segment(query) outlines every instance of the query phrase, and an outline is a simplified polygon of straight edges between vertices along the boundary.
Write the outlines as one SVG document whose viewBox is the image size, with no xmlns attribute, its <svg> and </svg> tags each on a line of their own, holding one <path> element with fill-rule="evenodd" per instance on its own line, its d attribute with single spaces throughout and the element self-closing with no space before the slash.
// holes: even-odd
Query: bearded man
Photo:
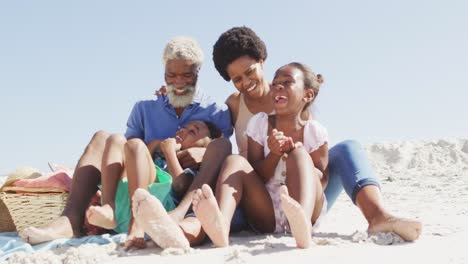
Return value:
<svg viewBox="0 0 468 264">
<path fill-rule="evenodd" d="M 38 228 L 34 227 L 29 227 L 19 234 L 23 239 L 32 244 L 37 244 L 59 238 L 69 238 L 83 236 L 83 226 L 86 210 L 102 179 L 113 177 L 121 177 L 125 170 L 124 157 L 124 147 L 128 139 L 140 138 L 148 147 L 151 153 L 152 148 L 151 143 L 156 140 L 162 140 L 174 136 L 177 130 L 195 120 L 201 120 L 213 123 L 223 132 L 224 138 L 212 141 L 207 148 L 193 148 L 181 151 L 177 157 L 184 168 L 200 169 L 182 200 L 175 210 L 171 211 L 171 217 L 177 222 L 182 222 L 190 206 L 193 192 L 205 183 L 209 184 L 214 187 L 217 175 L 225 158 L 231 151 L 231 146 L 228 139 L 232 134 L 231 117 L 226 105 L 220 105 L 204 94 L 197 84 L 198 75 L 203 59 L 203 53 L 197 42 L 191 38 L 183 37 L 176 37 L 168 42 L 163 53 L 163 60 L 165 67 L 165 79 L 167 90 L 167 95 L 157 95 L 156 99 L 137 102 L 133 108 L 127 123 L 127 130 L 124 137 L 120 135 L 110 135 L 103 131 L 96 132 L 79 160 L 74 172 L 71 192 L 62 216 L 58 218 L 46 226 Z M 191 226 L 190 221 L 183 221 L 180 227 L 187 237 L 199 237 L 200 226 Z"/>
</svg>

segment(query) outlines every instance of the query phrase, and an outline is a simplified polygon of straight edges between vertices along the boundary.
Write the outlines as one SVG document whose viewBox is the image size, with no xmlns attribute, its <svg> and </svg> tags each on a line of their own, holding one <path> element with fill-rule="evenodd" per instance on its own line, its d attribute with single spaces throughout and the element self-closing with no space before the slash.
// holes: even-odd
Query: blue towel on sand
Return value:
<svg viewBox="0 0 468 264">
<path fill-rule="evenodd" d="M 78 246 L 79 245 L 89 243 L 100 244 L 98 245 L 107 244 L 113 242 L 118 243 L 126 238 L 127 234 L 123 234 L 111 235 L 107 234 L 96 236 L 88 236 L 80 238 L 64 239 L 57 239 L 49 242 L 43 243 L 33 246 L 25 242 L 19 237 L 17 232 L 5 232 L 0 234 L 0 261 L 3 261 L 7 259 L 14 253 L 19 251 L 32 252 L 39 250 L 50 250 L 62 247 Z"/>
</svg>

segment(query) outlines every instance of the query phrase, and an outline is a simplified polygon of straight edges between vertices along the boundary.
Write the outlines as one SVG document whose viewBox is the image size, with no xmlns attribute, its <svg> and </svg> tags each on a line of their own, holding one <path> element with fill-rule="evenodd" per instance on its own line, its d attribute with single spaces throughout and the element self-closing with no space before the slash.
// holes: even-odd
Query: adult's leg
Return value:
<svg viewBox="0 0 468 264">
<path fill-rule="evenodd" d="M 85 212 L 91 199 L 96 193 L 101 176 L 101 162 L 106 140 L 110 135 L 103 131 L 96 132 L 80 158 L 74 172 L 72 183 L 72 189 L 65 208 L 61 216 L 49 224 L 41 228 L 29 227 L 23 230 L 20 234 L 22 238 L 32 244 L 37 244 L 59 238 L 69 238 L 81 235 Z"/>
<path fill-rule="evenodd" d="M 421 222 L 396 217 L 389 213 L 384 206 L 379 187 L 379 185 L 365 152 L 361 145 L 355 141 L 348 140 L 340 143 L 331 149 L 329 154 L 330 160 L 329 170 L 331 183 L 338 175 L 347 194 L 360 209 L 369 224 L 368 230 L 372 232 L 395 232 L 407 241 L 412 241 L 418 238 L 421 232 L 422 226 Z M 333 202 L 336 197 L 332 196 L 330 198 Z M 326 191 L 327 199 L 330 199 Z"/>
<path fill-rule="evenodd" d="M 230 229 L 230 225 L 235 209 L 239 203 L 244 208 L 248 218 L 253 227 L 261 232 L 268 233 L 275 231 L 275 217 L 271 198 L 264 184 L 256 174 L 254 170 L 246 159 L 238 155 L 232 155 L 227 157 L 223 165 L 217 184 L 215 197 L 209 186 L 205 185 L 200 189 L 196 193 L 193 200 L 194 210 L 203 227 L 204 230 L 216 246 L 221 247 L 227 246 L 229 242 L 228 238 Z"/>
<path fill-rule="evenodd" d="M 288 156 L 286 163 L 287 172 L 286 185 L 281 187 L 281 204 L 289 223 L 293 235 L 299 248 L 308 248 L 311 243 L 311 228 L 312 222 L 317 219 L 320 214 L 323 202 L 323 193 L 319 178 L 315 173 L 313 161 L 310 156 L 303 147 L 294 149 Z"/>
<path fill-rule="evenodd" d="M 115 134 L 107 138 L 102 159 L 102 175 L 101 179 L 102 189 L 102 206 L 92 206 L 86 211 L 86 216 L 90 224 L 111 230 L 115 228 L 117 224 L 114 214 L 115 208 L 115 197 L 118 183 L 123 174 L 124 168 L 124 162 L 123 149 L 127 139 L 121 135 Z"/>
<path fill-rule="evenodd" d="M 220 138 L 212 141 L 208 146 L 202 161 L 199 171 L 177 208 L 169 213 L 172 218 L 177 222 L 179 222 L 182 229 L 186 237 L 196 240 L 190 242 L 198 242 L 198 240 L 202 241 L 204 237 L 201 233 L 201 226 L 193 223 L 193 221 L 185 217 L 185 216 L 191 205 L 193 196 L 196 190 L 200 188 L 204 183 L 214 187 L 218 174 L 225 159 L 231 152 L 231 144 L 229 140 L 224 138 Z"/>
</svg>

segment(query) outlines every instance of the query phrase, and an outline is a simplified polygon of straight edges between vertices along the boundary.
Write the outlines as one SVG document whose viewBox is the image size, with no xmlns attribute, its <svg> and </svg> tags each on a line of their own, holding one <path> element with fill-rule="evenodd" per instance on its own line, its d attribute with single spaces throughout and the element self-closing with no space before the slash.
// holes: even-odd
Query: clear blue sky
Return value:
<svg viewBox="0 0 468 264">
<path fill-rule="evenodd" d="M 151 98 L 153 90 L 158 88 L 163 82 L 162 50 L 167 40 L 176 35 L 188 35 L 198 39 L 207 57 L 200 75 L 200 86 L 221 102 L 231 93 L 235 91 L 231 83 L 225 82 L 214 69 L 211 59 L 212 46 L 221 33 L 234 26 L 246 25 L 253 28 L 267 44 L 269 55 L 265 65 L 267 78 L 271 80 L 274 70 L 285 63 L 293 61 L 305 62 L 318 72 L 323 74 L 326 80 L 315 106 L 317 117 L 329 130 L 332 143 L 348 138 L 357 139 L 364 143 L 398 140 L 464 137 L 468 136 L 468 74 L 468 5 L 466 1 L 192 1 L 0 1 L 0 123 L 0 176 L 26 164 L 46 171 L 47 160 L 73 166 L 94 132 L 100 129 L 123 134 L 129 112 L 136 101 Z"/>
</svg>

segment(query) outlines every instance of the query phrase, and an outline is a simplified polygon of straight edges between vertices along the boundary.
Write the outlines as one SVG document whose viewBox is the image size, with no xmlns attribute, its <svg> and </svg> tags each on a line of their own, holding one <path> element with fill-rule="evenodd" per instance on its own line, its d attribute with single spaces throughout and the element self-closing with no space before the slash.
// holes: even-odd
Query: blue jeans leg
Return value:
<svg viewBox="0 0 468 264">
<path fill-rule="evenodd" d="M 348 196 L 355 203 L 357 193 L 365 186 L 370 185 L 380 186 L 364 149 L 357 141 L 351 140 L 347 140 L 337 144 L 329 150 L 329 182 L 325 190 L 325 194 L 328 202 L 328 209 L 329 211 L 344 188 Z"/>
</svg>

